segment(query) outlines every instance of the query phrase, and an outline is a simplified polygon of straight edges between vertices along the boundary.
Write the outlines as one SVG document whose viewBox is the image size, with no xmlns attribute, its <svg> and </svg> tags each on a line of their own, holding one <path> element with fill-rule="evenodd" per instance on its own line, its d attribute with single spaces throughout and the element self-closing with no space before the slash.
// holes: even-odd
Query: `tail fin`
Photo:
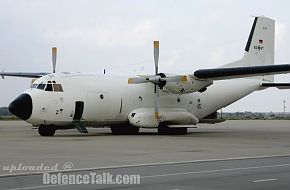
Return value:
<svg viewBox="0 0 290 190">
<path fill-rule="evenodd" d="M 248 40 L 245 48 L 245 52 L 243 57 L 241 60 L 228 64 L 222 67 L 250 66 L 269 65 L 273 65 L 274 63 L 274 47 L 275 25 L 275 21 L 269 18 L 264 17 L 262 16 L 258 16 L 260 17 L 255 17 L 254 21 Z M 262 80 L 270 81 L 274 81 L 274 77 L 272 75 L 270 76 L 258 77 Z"/>
</svg>

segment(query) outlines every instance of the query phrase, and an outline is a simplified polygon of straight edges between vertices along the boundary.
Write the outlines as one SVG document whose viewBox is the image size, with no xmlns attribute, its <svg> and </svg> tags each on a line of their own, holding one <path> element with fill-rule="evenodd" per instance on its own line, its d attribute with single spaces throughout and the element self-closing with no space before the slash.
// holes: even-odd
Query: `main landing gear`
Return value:
<svg viewBox="0 0 290 190">
<path fill-rule="evenodd" d="M 161 123 L 160 123 L 158 127 L 158 134 L 161 135 L 186 135 L 187 133 L 187 128 L 183 127 L 179 128 L 171 128 L 166 125 L 167 124 Z"/>
<path fill-rule="evenodd" d="M 111 126 L 111 131 L 113 135 L 134 135 L 138 134 L 140 128 L 129 125 L 125 125 L 119 126 L 121 125 L 117 125 L 115 126 Z M 161 135 L 186 135 L 187 133 L 187 128 L 183 127 L 179 128 L 171 128 L 166 125 L 167 124 L 161 123 L 160 123 L 158 127 L 158 134 Z"/>
<path fill-rule="evenodd" d="M 112 134 L 115 135 L 134 135 L 138 134 L 139 130 L 139 127 L 135 127 L 130 125 L 121 125 L 123 126 L 117 125 L 119 126 L 112 126 L 110 127 L 111 129 Z"/>
</svg>

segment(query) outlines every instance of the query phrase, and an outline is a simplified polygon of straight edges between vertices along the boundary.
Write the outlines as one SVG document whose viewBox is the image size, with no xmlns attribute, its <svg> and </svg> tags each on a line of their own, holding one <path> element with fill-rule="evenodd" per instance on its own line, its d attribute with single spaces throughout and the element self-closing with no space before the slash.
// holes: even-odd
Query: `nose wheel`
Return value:
<svg viewBox="0 0 290 190">
<path fill-rule="evenodd" d="M 41 136 L 53 136 L 55 133 L 55 126 L 51 125 L 41 125 L 38 127 L 38 131 Z"/>
</svg>

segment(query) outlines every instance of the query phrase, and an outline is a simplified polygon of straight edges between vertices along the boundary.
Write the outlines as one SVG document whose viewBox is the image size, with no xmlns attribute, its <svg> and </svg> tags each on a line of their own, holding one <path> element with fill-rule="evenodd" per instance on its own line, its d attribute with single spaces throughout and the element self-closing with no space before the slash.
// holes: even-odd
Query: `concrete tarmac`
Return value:
<svg viewBox="0 0 290 190">
<path fill-rule="evenodd" d="M 254 158 L 232 159 L 223 160 L 197 161 L 182 163 L 159 164 L 116 168 L 86 170 L 75 172 L 65 172 L 61 174 L 67 176 L 71 175 L 92 176 L 93 173 L 97 175 L 108 173 L 113 176 L 112 179 L 106 178 L 101 182 L 94 182 L 87 184 L 64 184 L 67 182 L 59 182 L 60 184 L 47 183 L 51 180 L 46 177 L 47 184 L 43 184 L 43 174 L 36 175 L 16 176 L 12 177 L 0 178 L 1 188 L 6 190 L 27 189 L 140 189 L 181 190 L 187 190 L 198 189 L 196 190 L 231 189 L 241 190 L 250 189 L 257 189 L 270 190 L 275 189 L 284 190 L 288 190 L 290 184 L 289 180 L 290 176 L 290 156 L 276 156 L 265 158 Z M 140 176 L 138 184 L 118 184 L 114 176 L 123 174 L 137 174 Z M 92 178 L 88 181 L 92 181 L 96 178 Z"/>
<path fill-rule="evenodd" d="M 26 169 L 28 166 L 57 168 L 59 170 L 64 170 L 67 163 L 70 163 L 70 169 L 79 169 L 118 166 L 159 163 L 219 159 L 265 156 L 286 155 L 290 154 L 290 121 L 227 121 L 223 123 L 212 125 L 202 124 L 197 126 L 197 129 L 190 129 L 188 135 L 168 136 L 158 136 L 156 130 L 147 130 L 143 129 L 139 135 L 129 136 L 124 135 L 120 136 L 115 136 L 111 134 L 109 129 L 88 129 L 89 134 L 81 134 L 76 130 L 71 130 L 57 131 L 54 137 L 41 137 L 36 130 L 31 129 L 30 125 L 22 121 L 0 121 L 0 175 L 2 180 L 9 182 L 7 175 L 16 175 L 22 173 L 33 173 L 42 172 L 35 168 Z M 22 181 L 24 176 L 19 176 L 14 179 L 12 184 L 17 184 L 17 180 Z M 290 175 L 289 171 L 286 166 L 280 177 L 284 175 Z M 284 164 L 280 159 L 274 159 L 275 165 Z M 176 185 L 182 184 L 182 178 L 186 176 L 182 175 L 178 177 L 181 181 L 176 181 Z M 205 182 L 213 179 L 205 176 L 201 181 Z M 167 168 L 160 168 L 160 173 L 167 171 Z M 209 165 L 205 170 L 209 170 L 214 167 Z M 180 173 L 188 171 L 179 168 Z M 276 183 L 276 179 L 267 183 Z M 268 167 L 269 171 L 265 171 L 263 175 L 272 170 Z M 9 170 L 12 166 L 16 166 L 13 170 Z M 186 184 L 190 183 L 184 178 Z M 196 167 L 193 163 L 192 170 Z M 213 165 L 219 165 L 215 161 Z M 253 176 L 257 175 L 253 172 Z"/>
</svg>

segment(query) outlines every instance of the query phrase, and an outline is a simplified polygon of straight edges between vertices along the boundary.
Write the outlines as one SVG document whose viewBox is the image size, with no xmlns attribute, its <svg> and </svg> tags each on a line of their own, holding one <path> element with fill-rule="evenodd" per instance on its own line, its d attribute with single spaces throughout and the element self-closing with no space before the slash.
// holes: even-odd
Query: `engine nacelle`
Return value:
<svg viewBox="0 0 290 190">
<path fill-rule="evenodd" d="M 191 76 L 187 76 L 187 82 L 169 82 L 164 86 L 164 90 L 174 94 L 183 94 L 195 92 L 205 88 L 213 84 L 213 81 L 209 80 L 198 80 Z"/>
<path fill-rule="evenodd" d="M 128 117 L 130 124 L 137 127 L 141 127 L 150 128 L 155 127 L 157 126 L 157 122 L 154 115 L 154 112 L 150 110 L 151 111 L 146 110 L 138 109 L 130 113 Z"/>
<path fill-rule="evenodd" d="M 186 110 L 181 108 L 161 108 L 160 111 L 160 122 L 166 122 L 167 124 L 176 125 L 192 125 L 192 124 L 196 125 L 199 121 L 194 115 L 190 113 Z M 156 127 L 158 124 L 155 118 L 154 113 L 154 109 L 152 108 L 138 108 L 130 113 L 128 116 L 129 121 L 131 125 L 138 127 L 142 127 L 149 128 Z"/>
</svg>

